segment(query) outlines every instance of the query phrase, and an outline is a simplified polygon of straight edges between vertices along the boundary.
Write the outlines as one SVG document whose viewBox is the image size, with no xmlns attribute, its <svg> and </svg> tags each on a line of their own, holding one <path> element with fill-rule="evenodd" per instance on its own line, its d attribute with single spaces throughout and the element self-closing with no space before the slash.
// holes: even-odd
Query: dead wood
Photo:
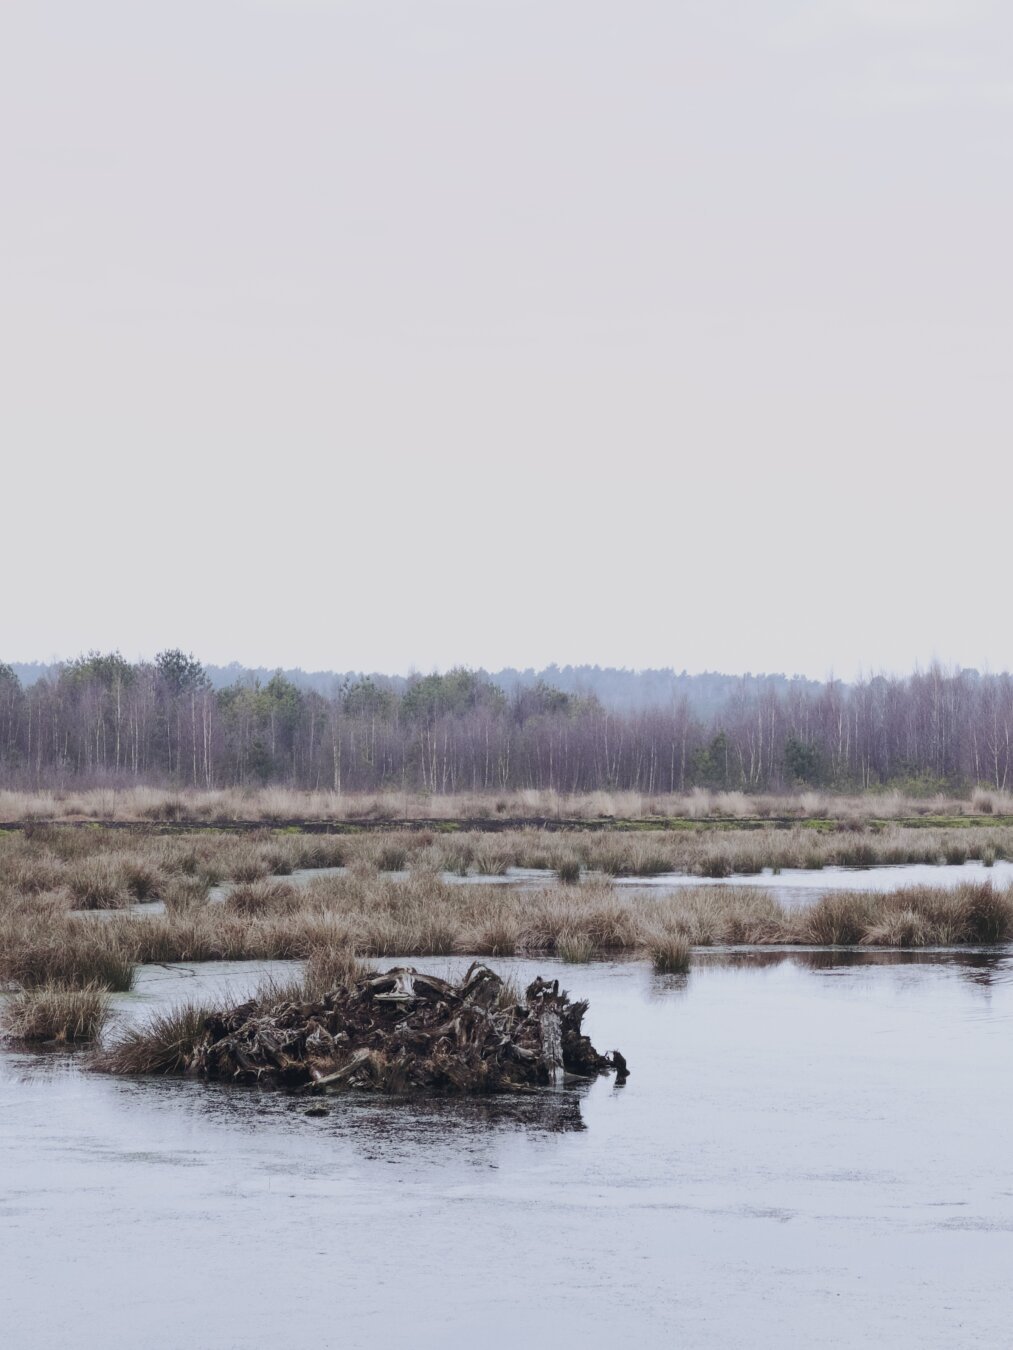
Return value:
<svg viewBox="0 0 1013 1350">
<path fill-rule="evenodd" d="M 318 1093 L 343 1090 L 393 1092 L 430 1091 L 456 1093 L 524 1092 L 579 1079 L 590 1079 L 613 1068 L 613 1059 L 601 1056 L 581 1029 L 587 1002 L 572 1002 L 556 981 L 534 980 L 521 1003 L 510 997 L 500 977 L 483 964 L 474 963 L 458 985 L 404 966 L 362 977 L 311 1002 L 285 1001 L 267 1009 L 257 1000 L 208 1014 L 183 1071 L 210 1080 L 274 1085 Z"/>
</svg>

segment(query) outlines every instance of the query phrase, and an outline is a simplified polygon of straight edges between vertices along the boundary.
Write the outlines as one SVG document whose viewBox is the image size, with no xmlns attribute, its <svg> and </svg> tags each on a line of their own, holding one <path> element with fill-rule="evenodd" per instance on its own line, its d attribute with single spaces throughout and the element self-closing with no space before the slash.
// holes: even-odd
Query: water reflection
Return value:
<svg viewBox="0 0 1013 1350">
<path fill-rule="evenodd" d="M 1013 984 L 1013 949 L 1005 945 L 1000 947 L 931 949 L 909 948 L 872 949 L 859 947 L 841 948 L 704 949 L 696 953 L 697 963 L 711 967 L 756 970 L 770 969 L 789 964 L 800 969 L 816 972 L 834 972 L 876 967 L 940 967 L 981 989 L 988 989 L 997 984 Z"/>
<path fill-rule="evenodd" d="M 666 974 L 649 972 L 648 997 L 652 1002 L 686 996 L 689 990 L 692 977 L 690 973 L 676 973 Z"/>
<path fill-rule="evenodd" d="M 177 1111 L 212 1124 L 254 1132 L 270 1129 L 339 1137 L 365 1157 L 390 1157 L 400 1150 L 415 1150 L 427 1144 L 444 1148 L 473 1139 L 492 1139 L 498 1134 L 558 1135 L 585 1131 L 582 1104 L 592 1083 L 531 1094 L 499 1094 L 482 1097 L 379 1097 L 368 1094 L 347 1094 L 319 1097 L 275 1089 L 164 1079 L 112 1080 L 124 1106 Z M 325 1114 L 308 1116 L 307 1111 L 321 1108 Z"/>
</svg>

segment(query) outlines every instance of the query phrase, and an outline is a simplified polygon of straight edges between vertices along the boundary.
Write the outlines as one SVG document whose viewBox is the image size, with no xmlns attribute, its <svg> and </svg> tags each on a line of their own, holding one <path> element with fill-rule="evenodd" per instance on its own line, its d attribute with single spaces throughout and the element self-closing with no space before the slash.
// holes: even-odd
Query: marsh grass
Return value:
<svg viewBox="0 0 1013 1350">
<path fill-rule="evenodd" d="M 376 968 L 370 963 L 358 957 L 350 946 L 317 947 L 310 955 L 306 962 L 301 990 L 302 997 L 315 1001 L 330 991 L 353 982 L 366 974 L 372 973 Z"/>
<path fill-rule="evenodd" d="M 44 984 L 17 991 L 4 1000 L 0 1014 L 4 1032 L 14 1040 L 29 1042 L 81 1043 L 94 1041 L 99 1037 L 109 1016 L 109 995 L 100 985 L 90 984 L 76 988 L 53 981 Z"/>
<path fill-rule="evenodd" d="M 735 886 L 687 887 L 654 894 L 616 886 L 602 876 L 603 865 L 627 876 L 676 861 L 701 869 L 711 860 L 728 862 L 735 870 L 768 857 L 828 859 L 837 850 L 879 849 L 895 859 L 918 839 L 939 851 L 943 843 L 935 830 L 821 833 L 797 829 L 734 836 L 726 832 L 549 836 L 532 829 L 464 840 L 423 833 L 405 853 L 410 868 L 398 875 L 377 870 L 382 838 L 350 836 L 335 850 L 331 840 L 260 832 L 248 838 L 202 833 L 183 839 L 90 828 L 66 841 L 68 830 L 45 827 L 29 838 L 0 835 L 0 978 L 28 991 L 55 982 L 73 988 L 130 989 L 135 963 L 275 959 L 311 960 L 319 953 L 338 953 L 332 959 L 418 955 L 554 955 L 571 960 L 627 952 L 653 957 L 658 943 L 676 937 L 692 946 L 733 945 L 901 946 L 991 944 L 1013 941 L 1012 893 L 988 882 L 967 881 L 951 891 L 925 885 L 894 892 L 830 892 L 810 907 L 785 908 L 766 891 Z M 449 861 L 490 870 L 534 860 L 579 867 L 575 879 L 532 889 L 451 884 L 441 870 Z M 68 914 L 84 893 L 121 902 L 157 884 L 166 913 Z M 340 855 L 344 870 L 315 876 L 304 886 L 262 876 L 263 868 L 277 865 L 332 867 Z M 235 885 L 223 904 L 206 904 L 209 875 L 246 869 L 255 879 Z M 969 852 L 987 835 L 1002 855 L 1006 831 L 962 830 Z"/>
<path fill-rule="evenodd" d="M 520 925 L 508 915 L 492 917 L 484 923 L 479 923 L 472 931 L 471 945 L 473 955 L 504 956 L 512 956 L 516 954 L 521 935 Z"/>
<path fill-rule="evenodd" d="M 236 859 L 229 870 L 229 876 L 232 881 L 238 883 L 251 883 L 267 879 L 271 874 L 271 869 L 267 862 L 258 852 L 244 858 Z"/>
<path fill-rule="evenodd" d="M 825 895 L 798 914 L 794 926 L 795 939 L 811 945 L 835 945 L 850 946 L 860 944 L 873 929 L 880 909 L 875 895 L 858 892 Z"/>
<path fill-rule="evenodd" d="M 596 946 L 588 931 L 574 930 L 568 930 L 559 934 L 555 940 L 555 950 L 558 957 L 566 963 L 586 963 L 593 959 L 596 953 Z"/>
<path fill-rule="evenodd" d="M 209 890 L 208 882 L 204 877 L 180 875 L 172 878 L 162 888 L 162 898 L 166 913 L 172 915 L 181 915 L 188 914 L 205 906 L 208 902 Z"/>
<path fill-rule="evenodd" d="M 580 881 L 581 873 L 581 865 L 579 859 L 575 857 L 560 860 L 556 865 L 556 873 L 560 883 L 571 885 L 576 884 Z"/>
<path fill-rule="evenodd" d="M 409 852 L 403 845 L 395 844 L 389 844 L 382 847 L 376 852 L 375 865 L 380 872 L 400 872 L 407 869 L 409 858 Z"/>
<path fill-rule="evenodd" d="M 224 879 L 246 884 L 289 873 L 298 868 L 347 868 L 363 871 L 444 871 L 454 874 L 503 875 L 510 868 L 549 868 L 570 885 L 589 873 L 615 877 L 657 876 L 668 871 L 719 879 L 797 868 L 850 867 L 946 862 L 954 866 L 978 858 L 990 865 L 1013 858 L 1013 827 L 955 824 L 944 828 L 838 821 L 819 829 L 803 824 L 742 830 L 720 828 L 706 821 L 690 828 L 667 830 L 546 831 L 525 829 L 460 836 L 400 830 L 344 836 L 318 836 L 260 830 L 243 835 L 210 832 L 168 837 L 131 829 L 34 827 L 30 836 L 15 832 L 0 836 L 0 886 L 27 892 L 69 891 L 75 908 L 117 908 L 159 896 L 175 876 L 196 876 L 213 885 Z"/>
<path fill-rule="evenodd" d="M 127 857 L 122 861 L 119 868 L 120 880 L 128 896 L 136 902 L 145 902 L 158 899 L 166 882 L 166 878 L 160 869 L 142 856 Z"/>
<path fill-rule="evenodd" d="M 294 885 L 281 881 L 262 880 L 237 885 L 230 890 L 223 903 L 226 912 L 245 915 L 274 915 L 293 912 L 303 907 L 305 902 Z"/>
<path fill-rule="evenodd" d="M 346 865 L 348 851 L 344 842 L 339 836 L 325 835 L 299 835 L 292 840 L 292 846 L 295 851 L 296 866 L 308 869 L 336 868 Z"/>
<path fill-rule="evenodd" d="M 307 821 L 340 825 L 368 822 L 420 821 L 449 822 L 496 818 L 591 822 L 599 821 L 662 822 L 667 820 L 722 821 L 737 825 L 764 820 L 822 819 L 841 822 L 945 816 L 958 818 L 1013 815 L 1013 793 L 979 786 L 968 796 L 912 796 L 893 790 L 850 795 L 821 792 L 747 794 L 739 791 L 713 792 L 699 787 L 683 793 L 649 794 L 632 791 L 565 793 L 540 789 L 520 789 L 495 793 L 408 793 L 391 791 L 348 793 L 270 787 L 258 790 L 235 788 L 210 790 L 137 788 L 26 792 L 0 790 L 0 821 L 33 823 L 42 830 L 49 821 L 84 820 L 171 824 L 224 825 L 248 821 L 280 825 Z"/>
<path fill-rule="evenodd" d="M 132 988 L 136 956 L 132 930 L 118 926 L 119 919 L 101 923 L 83 916 L 51 915 L 40 922 L 37 917 L 27 918 L 15 913 L 0 920 L 0 978 L 26 989 L 40 987 L 55 982 L 70 988 L 82 989 L 91 986 L 122 992 Z"/>
<path fill-rule="evenodd" d="M 475 852 L 475 869 L 478 875 L 489 876 L 501 876 L 506 874 L 509 868 L 514 862 L 516 854 L 510 847 L 508 843 L 504 844 L 498 836 L 482 836 Z"/>
<path fill-rule="evenodd" d="M 650 938 L 646 945 L 646 950 L 656 973 L 663 974 L 675 974 L 684 973 L 689 970 L 691 963 L 691 944 L 683 932 L 661 932 Z"/>
<path fill-rule="evenodd" d="M 211 1003 L 187 1002 L 166 1012 L 156 1013 L 145 1024 L 124 1028 L 97 1060 L 96 1067 L 107 1072 L 117 1074 L 181 1074 L 186 1072 L 200 1046 L 207 1039 L 206 1020 L 214 1010 Z"/>
<path fill-rule="evenodd" d="M 111 859 L 98 857 L 82 859 L 67 867 L 64 874 L 64 883 L 70 892 L 74 908 L 82 910 L 113 909 L 124 908 L 131 903 L 132 898 L 120 869 Z"/>
<path fill-rule="evenodd" d="M 317 879 L 286 897 L 280 908 L 211 906 L 193 915 L 147 917 L 130 920 L 140 959 L 170 961 L 221 959 L 309 959 L 317 950 L 349 949 L 358 956 L 555 954 L 564 959 L 589 959 L 581 952 L 651 954 L 660 936 L 676 936 L 690 945 L 804 945 L 833 946 L 998 943 L 1013 939 L 1013 897 L 987 883 L 968 883 L 953 890 L 914 886 L 898 892 L 831 892 L 809 907 L 787 908 L 768 893 L 747 888 L 683 888 L 656 896 L 623 892 L 603 880 L 528 890 L 451 886 L 433 873 L 410 873 L 406 878 L 374 873 L 366 879 L 350 874 Z"/>
</svg>

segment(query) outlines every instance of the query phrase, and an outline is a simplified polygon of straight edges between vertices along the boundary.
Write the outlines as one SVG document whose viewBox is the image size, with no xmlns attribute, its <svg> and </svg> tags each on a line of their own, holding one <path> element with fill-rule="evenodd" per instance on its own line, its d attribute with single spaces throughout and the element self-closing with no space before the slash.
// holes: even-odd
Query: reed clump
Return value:
<svg viewBox="0 0 1013 1350">
<path fill-rule="evenodd" d="M 191 913 L 207 904 L 209 893 L 209 886 L 205 877 L 181 875 L 172 878 L 162 889 L 162 898 L 166 913 L 172 915 L 182 915 Z"/>
<path fill-rule="evenodd" d="M 223 903 L 227 912 L 246 915 L 257 915 L 290 913 L 302 907 L 304 903 L 296 887 L 289 883 L 267 880 L 238 884 L 230 890 Z"/>
<path fill-rule="evenodd" d="M 587 931 L 577 930 L 566 930 L 558 935 L 555 940 L 555 952 L 562 961 L 569 963 L 586 963 L 593 959 L 596 952 L 595 942 Z"/>
<path fill-rule="evenodd" d="M 302 996 L 311 1001 L 319 998 L 329 991 L 352 983 L 375 970 L 373 965 L 357 956 L 351 946 L 317 947 L 310 955 L 305 964 L 302 985 Z"/>
<path fill-rule="evenodd" d="M 83 916 L 52 916 L 41 922 L 14 914 L 0 920 L 0 979 L 27 989 L 56 983 L 79 990 L 93 985 L 108 990 L 122 992 L 132 987 L 137 956 L 133 931 L 129 925 L 121 925 L 118 919 L 106 922 Z"/>
<path fill-rule="evenodd" d="M 660 932 L 649 940 L 646 949 L 656 973 L 663 974 L 681 974 L 689 970 L 691 963 L 691 943 L 684 932 Z"/>
<path fill-rule="evenodd" d="M 212 1005 L 189 1001 L 163 1013 L 155 1013 L 145 1024 L 126 1028 L 97 1061 L 97 1067 L 107 1072 L 119 1074 L 182 1074 L 193 1060 L 195 1053 L 207 1036 L 206 1023 L 213 1010 Z"/>
<path fill-rule="evenodd" d="M 50 979 L 43 984 L 19 990 L 8 996 L 0 1009 L 0 1023 L 6 1035 L 17 1041 L 75 1044 L 95 1041 L 100 1035 L 109 1017 L 109 995 L 102 985 L 90 983 L 77 988 Z"/>
<path fill-rule="evenodd" d="M 70 892 L 74 908 L 81 910 L 112 909 L 126 908 L 131 902 L 132 898 L 119 868 L 109 859 L 100 857 L 82 860 L 67 868 L 64 875 L 65 884 Z"/>
</svg>

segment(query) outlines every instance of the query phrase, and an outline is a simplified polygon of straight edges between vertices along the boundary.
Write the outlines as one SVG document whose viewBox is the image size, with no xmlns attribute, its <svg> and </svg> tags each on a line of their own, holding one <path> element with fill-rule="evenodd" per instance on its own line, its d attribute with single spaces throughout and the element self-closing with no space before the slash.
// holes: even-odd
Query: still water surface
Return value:
<svg viewBox="0 0 1013 1350">
<path fill-rule="evenodd" d="M 514 1101 L 399 1103 L 365 1099 L 332 1101 L 328 1117 L 307 1119 L 302 1100 L 259 1091 L 87 1076 L 74 1056 L 0 1052 L 0 1250 L 4 1343 L 13 1349 L 278 1350 L 282 1348 L 547 1344 L 590 1348 L 645 1343 L 713 1347 L 1010 1345 L 1013 1320 L 1013 957 L 1010 953 L 703 954 L 689 977 L 657 977 L 641 962 L 562 967 L 553 962 L 498 961 L 523 979 L 553 972 L 592 1003 L 587 1026 L 600 1049 L 622 1048 L 633 1072 L 622 1090 L 605 1078 L 587 1090 Z M 208 991 L 240 995 L 266 973 L 284 974 L 289 967 L 234 965 L 144 969 L 136 994 L 117 999 L 123 1018 Z M 421 958 L 417 966 L 442 972 L 461 963 Z"/>
<path fill-rule="evenodd" d="M 654 893 L 678 890 L 687 886 L 753 888 L 761 889 L 785 906 L 796 907 L 811 904 L 829 892 L 854 891 L 894 892 L 912 886 L 926 886 L 952 890 L 964 883 L 988 881 L 999 890 L 1013 885 L 1013 862 L 999 861 L 987 866 L 979 860 L 960 864 L 910 864 L 858 867 L 828 867 L 821 869 L 783 869 L 776 872 L 769 868 L 760 873 L 736 874 L 722 879 L 676 874 L 663 874 L 653 877 L 615 878 L 615 885 L 648 889 Z"/>
</svg>

